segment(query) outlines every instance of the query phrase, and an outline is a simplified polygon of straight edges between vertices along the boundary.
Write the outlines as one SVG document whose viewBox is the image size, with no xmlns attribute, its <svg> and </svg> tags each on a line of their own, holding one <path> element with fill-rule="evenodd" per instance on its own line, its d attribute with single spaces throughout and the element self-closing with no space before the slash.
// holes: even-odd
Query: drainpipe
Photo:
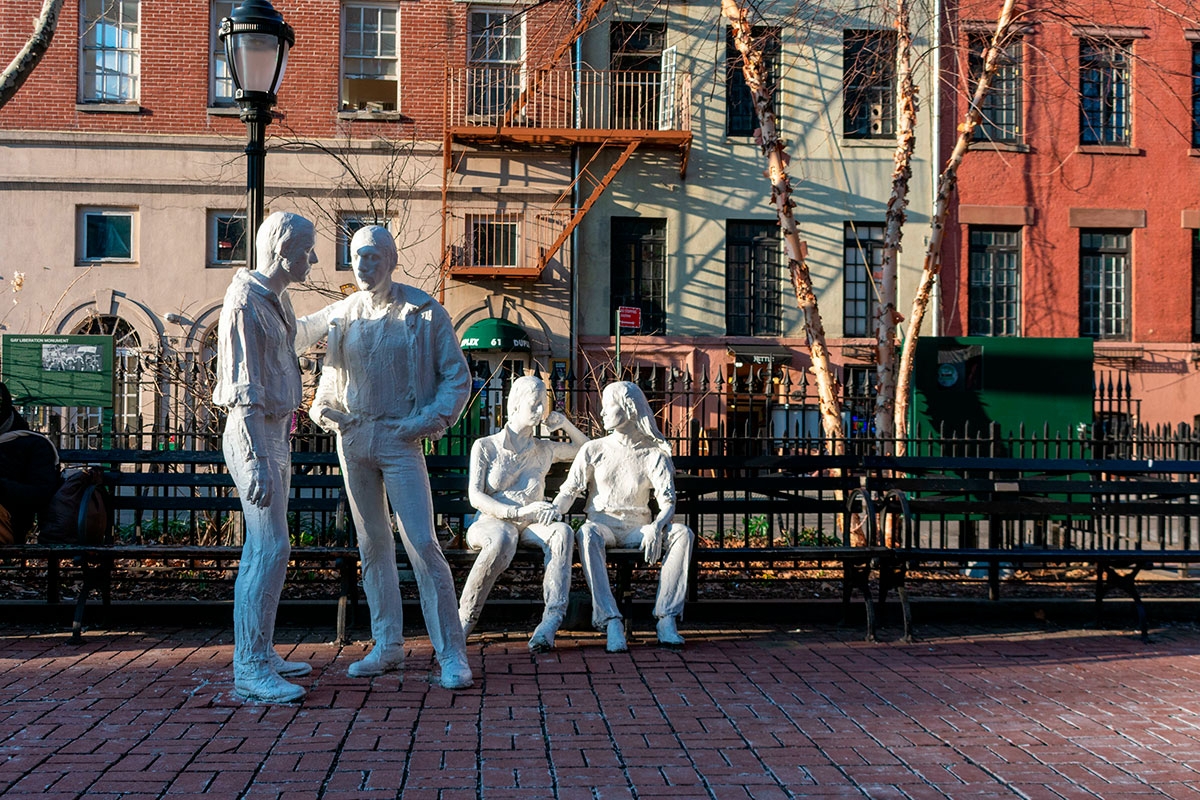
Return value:
<svg viewBox="0 0 1200 800">
<path fill-rule="evenodd" d="M 933 30 L 933 52 L 937 54 L 934 60 L 933 87 L 933 109 L 931 127 L 937 130 L 933 137 L 933 172 L 931 208 L 935 208 L 942 157 L 942 131 L 940 127 L 941 115 L 941 85 L 940 78 L 943 60 L 941 46 L 943 18 L 943 0 L 934 0 L 935 24 Z M 939 270 L 933 281 L 931 296 L 932 312 L 930 321 L 932 336 L 942 336 L 943 324 L 941 278 Z"/>
<path fill-rule="evenodd" d="M 578 248 L 579 226 L 571 231 L 570 244 L 569 336 L 569 372 L 578 380 L 579 375 L 578 342 L 578 323 L 579 267 Z M 574 121 L 577 131 L 581 125 L 580 115 L 582 46 L 583 33 L 574 42 L 574 56 L 573 73 L 575 102 Z M 580 161 L 579 145 L 577 141 L 571 148 L 571 211 L 573 215 L 579 203 L 578 186 L 579 165 Z M 582 0 L 576 0 L 576 22 L 582 19 Z"/>
</svg>

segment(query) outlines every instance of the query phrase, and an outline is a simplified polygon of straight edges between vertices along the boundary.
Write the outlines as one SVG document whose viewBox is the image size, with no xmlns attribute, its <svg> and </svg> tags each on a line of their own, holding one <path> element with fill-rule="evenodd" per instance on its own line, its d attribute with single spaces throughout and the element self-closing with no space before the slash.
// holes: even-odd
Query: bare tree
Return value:
<svg viewBox="0 0 1200 800">
<path fill-rule="evenodd" d="M 840 451 L 844 437 L 839 400 L 841 392 L 840 381 L 832 367 L 824 328 L 806 259 L 806 249 L 799 236 L 799 230 L 793 212 L 792 187 L 787 168 L 789 159 L 785 144 L 779 133 L 761 49 L 753 39 L 746 6 L 739 4 L 739 0 L 722 0 L 722 14 L 730 21 L 735 46 L 742 57 L 743 73 L 761 126 L 756 136 L 768 164 L 767 175 L 771 185 L 771 200 L 776 207 L 792 282 L 798 305 L 803 315 L 808 345 L 818 389 L 819 408 L 823 429 L 832 447 Z"/>
<path fill-rule="evenodd" d="M 911 164 L 916 145 L 917 91 L 912 68 L 912 36 L 908 0 L 896 0 L 896 45 L 897 121 L 891 193 L 887 203 L 880 296 L 876 317 L 877 363 L 876 367 L 877 387 L 874 419 L 878 447 L 888 448 L 895 435 L 894 416 L 897 402 L 896 357 L 896 329 L 902 318 L 897 311 L 898 261 L 906 215 L 912 168 Z"/>
<path fill-rule="evenodd" d="M 34 24 L 34 29 L 22 50 L 18 53 L 0 75 L 0 107 L 4 106 L 16 93 L 38 64 L 50 45 L 56 30 L 59 15 L 63 4 L 63 0 L 44 0 L 41 11 Z"/>
<path fill-rule="evenodd" d="M 939 178 L 929 240 L 924 258 L 922 277 L 913 299 L 909 326 L 903 345 L 894 397 L 895 403 L 894 415 L 896 436 L 900 453 L 905 451 L 908 432 L 907 416 L 917 342 L 934 283 L 941 268 L 941 250 L 945 234 L 945 223 L 956 182 L 958 168 L 966 154 L 975 129 L 981 121 L 983 103 L 999 65 L 999 55 L 1008 42 L 1014 14 L 1015 0 L 1004 0 L 996 26 L 983 58 L 983 70 L 976 85 L 955 145 Z"/>
</svg>

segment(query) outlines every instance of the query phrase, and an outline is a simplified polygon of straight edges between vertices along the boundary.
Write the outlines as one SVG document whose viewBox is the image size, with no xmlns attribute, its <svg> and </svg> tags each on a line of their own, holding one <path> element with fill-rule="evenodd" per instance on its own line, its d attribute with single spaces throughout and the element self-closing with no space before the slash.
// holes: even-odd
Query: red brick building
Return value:
<svg viewBox="0 0 1200 800">
<path fill-rule="evenodd" d="M 1133 401 L 1122 420 L 1149 424 L 1191 422 L 1200 414 L 1200 345 L 1196 273 L 1200 210 L 1200 106 L 1195 99 L 1200 71 L 1200 23 L 1187 23 L 1184 6 L 1092 3 L 1069 18 L 1042 6 L 1024 14 L 1006 50 L 993 94 L 985 104 L 985 121 L 959 172 L 956 218 L 946 250 L 942 307 L 945 334 L 1093 338 L 1098 375 L 1132 390 Z M 943 147 L 949 147 L 966 110 L 966 91 L 978 69 L 982 43 L 994 28 L 999 4 L 968 2 L 954 8 L 946 20 L 944 66 L 949 79 L 942 97 Z"/>
</svg>

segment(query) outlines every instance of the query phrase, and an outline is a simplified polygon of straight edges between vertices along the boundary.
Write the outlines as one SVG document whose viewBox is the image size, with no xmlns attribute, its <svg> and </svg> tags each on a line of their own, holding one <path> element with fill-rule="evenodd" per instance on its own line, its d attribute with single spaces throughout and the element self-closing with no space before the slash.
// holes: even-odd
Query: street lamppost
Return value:
<svg viewBox="0 0 1200 800">
<path fill-rule="evenodd" d="M 246 258 L 248 269 L 256 268 L 255 238 L 264 215 L 264 187 L 265 129 L 272 119 L 271 107 L 275 104 L 277 91 L 285 70 L 289 49 L 294 43 L 294 32 L 268 0 L 246 0 L 221 21 L 218 34 L 225 47 L 226 59 L 235 88 L 234 97 L 241 109 L 240 118 L 247 126 L 248 139 L 245 151 L 247 158 L 247 181 Z"/>
</svg>

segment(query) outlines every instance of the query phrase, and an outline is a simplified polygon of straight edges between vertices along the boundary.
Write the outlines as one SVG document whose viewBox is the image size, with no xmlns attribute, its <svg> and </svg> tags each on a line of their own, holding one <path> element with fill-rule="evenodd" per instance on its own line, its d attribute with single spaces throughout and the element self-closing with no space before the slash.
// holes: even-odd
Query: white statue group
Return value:
<svg viewBox="0 0 1200 800">
<path fill-rule="evenodd" d="M 467 544 L 479 552 L 457 604 L 451 571 L 435 535 L 432 501 L 421 441 L 439 437 L 456 420 L 470 397 L 471 376 L 447 312 L 425 292 L 391 280 L 399 258 L 392 235 L 382 227 L 366 226 L 351 241 L 352 268 L 359 291 L 307 317 L 296 319 L 286 289 L 306 278 L 315 259 L 315 226 L 299 215 L 277 211 L 263 223 L 256 235 L 257 269 L 237 272 L 226 294 L 219 324 L 218 379 L 213 401 L 228 408 L 223 451 L 242 504 L 247 531 L 234 591 L 234 689 L 243 698 L 278 703 L 298 701 L 306 690 L 288 679 L 311 673 L 309 663 L 284 660 L 273 647 L 275 620 L 290 552 L 287 517 L 290 476 L 289 431 L 302 394 L 297 354 L 328 336 L 328 347 L 310 417 L 337 436 L 338 454 L 360 549 L 363 585 L 371 615 L 372 651 L 347 669 L 351 677 L 372 677 L 404 668 L 403 622 L 392 515 L 415 575 L 427 630 L 441 670 L 440 685 L 459 690 L 474 683 L 464 645 L 494 584 L 521 545 L 539 547 L 545 555 L 544 614 L 528 644 L 534 653 L 552 649 L 566 611 L 575 543 L 592 599 L 594 626 L 606 632 L 608 652 L 626 651 L 624 623 L 608 581 L 606 547 L 641 548 L 648 563 L 662 562 L 655 612 L 658 641 L 675 647 L 684 643 L 676 628 L 683 609 L 693 533 L 674 521 L 674 470 L 667 445 L 639 388 L 621 381 L 604 387 L 601 420 L 608 435 L 592 442 L 560 412 L 547 413 L 547 391 L 542 379 L 528 375 L 512 382 L 505 428 L 474 443 L 470 457 L 469 500 L 479 513 L 466 532 Z M 552 502 L 545 499 L 545 480 L 552 463 L 571 461 L 570 473 Z M 585 494 L 586 521 L 576 535 L 562 517 Z M 541 426 L 567 434 L 567 442 L 536 438 Z"/>
</svg>

